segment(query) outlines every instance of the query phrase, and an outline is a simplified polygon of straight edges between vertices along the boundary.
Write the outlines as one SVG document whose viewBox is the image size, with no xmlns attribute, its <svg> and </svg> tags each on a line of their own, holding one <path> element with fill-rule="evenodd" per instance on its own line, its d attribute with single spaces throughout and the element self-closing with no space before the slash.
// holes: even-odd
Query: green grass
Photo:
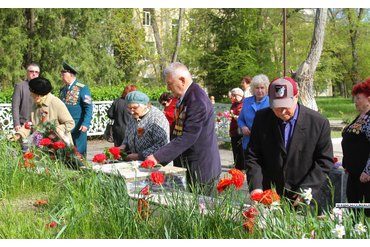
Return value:
<svg viewBox="0 0 370 247">
<path fill-rule="evenodd" d="M 183 195 L 188 195 L 188 192 L 163 192 L 168 201 L 174 202 L 171 207 L 155 204 L 149 199 L 151 214 L 148 218 L 139 219 L 137 201 L 130 198 L 127 193 L 126 186 L 123 179 L 117 176 L 109 176 L 91 171 L 76 171 L 64 169 L 63 165 L 58 161 L 53 161 L 43 156 L 39 156 L 50 172 L 35 173 L 35 168 L 21 168 L 19 165 L 23 160 L 19 147 L 4 140 L 0 132 L 0 152 L 3 156 L 0 160 L 0 239 L 7 239 L 169 239 L 259 239 L 263 238 L 272 239 L 282 239 L 309 237 L 313 230 L 317 239 L 336 238 L 331 232 L 339 222 L 338 218 L 331 220 L 328 214 L 325 219 L 318 220 L 315 214 L 298 212 L 291 208 L 291 202 L 282 197 L 278 210 L 269 210 L 263 205 L 256 206 L 259 213 L 255 223 L 253 233 L 248 232 L 244 227 L 241 215 L 247 209 L 242 206 L 232 206 L 234 202 L 233 198 L 244 201 L 247 195 L 240 190 L 236 191 L 234 185 L 220 194 L 214 192 L 215 202 L 206 202 L 208 213 L 203 213 L 199 207 L 200 195 L 194 195 L 193 200 L 186 201 Z M 343 217 L 343 224 L 346 230 L 346 239 L 353 238 L 370 238 L 369 232 L 357 236 L 354 232 L 353 226 L 361 221 L 369 230 L 369 220 L 362 215 L 357 218 L 349 211 Z M 46 200 L 49 204 L 37 206 L 33 204 L 39 200 Z M 58 225 L 52 228 L 47 228 L 45 224 L 56 221 Z M 306 206 L 302 204 L 303 212 Z"/>
<path fill-rule="evenodd" d="M 319 111 L 322 115 L 330 120 L 342 120 L 346 123 L 348 123 L 354 119 L 358 114 L 352 101 L 352 98 L 345 99 L 345 98 L 322 97 L 317 97 L 315 98 Z M 219 102 L 217 103 L 230 104 L 230 100 L 228 99 L 224 99 L 223 102 Z"/>
<path fill-rule="evenodd" d="M 321 97 L 323 98 L 317 97 L 316 100 L 317 105 L 319 109 L 319 111 L 322 115 L 331 120 L 344 120 L 342 121 L 346 122 L 350 121 L 347 119 L 353 120 L 358 114 L 353 103 L 351 98 L 347 99 L 343 98 Z"/>
</svg>

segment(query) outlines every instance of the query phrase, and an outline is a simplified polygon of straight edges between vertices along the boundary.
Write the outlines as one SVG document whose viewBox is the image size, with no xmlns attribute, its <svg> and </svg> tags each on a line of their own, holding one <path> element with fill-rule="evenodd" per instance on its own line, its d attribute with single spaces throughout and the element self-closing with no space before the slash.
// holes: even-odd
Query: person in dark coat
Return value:
<svg viewBox="0 0 370 247">
<path fill-rule="evenodd" d="M 192 77 L 186 66 L 178 62 L 169 65 L 164 72 L 167 89 L 171 91 L 174 96 L 178 98 L 174 119 L 171 130 L 170 143 L 162 147 L 151 155 L 147 157 L 147 160 L 152 160 L 157 164 L 159 163 L 164 165 L 173 160 L 174 166 L 187 168 L 187 182 L 191 185 L 198 185 L 201 187 L 212 188 L 213 183 L 219 176 L 221 172 L 221 164 L 215 128 L 215 123 L 214 108 L 209 98 L 202 88 L 192 81 Z"/>
<path fill-rule="evenodd" d="M 75 128 L 71 132 L 73 141 L 78 151 L 82 156 L 86 156 L 87 150 L 87 132 L 90 126 L 92 115 L 93 108 L 92 103 L 91 95 L 90 91 L 86 85 L 77 80 L 76 75 L 78 71 L 68 64 L 63 61 L 63 68 L 61 77 L 66 85 L 60 91 L 60 98 L 66 105 L 75 122 Z"/>
<path fill-rule="evenodd" d="M 271 184 L 275 187 L 278 194 L 283 195 L 292 200 L 294 206 L 298 205 L 298 201 L 305 203 L 302 193 L 303 190 L 312 190 L 312 198 L 318 201 L 320 188 L 325 182 L 328 174 L 334 166 L 333 148 L 330 136 L 330 128 L 329 121 L 317 112 L 299 104 L 297 87 L 293 79 L 286 77 L 273 80 L 269 87 L 269 103 L 270 107 L 257 111 L 253 124 L 253 129 L 246 153 L 247 176 L 251 185 L 250 190 L 252 195 L 257 192 L 262 192 L 262 190 L 271 189 Z M 311 207 L 316 206 L 312 199 L 309 203 Z"/>
<path fill-rule="evenodd" d="M 345 169 L 345 173 L 348 174 L 346 193 L 348 203 L 370 203 L 370 77 L 367 80 L 361 83 L 354 85 L 351 92 L 354 97 L 354 102 L 356 109 L 359 113 L 353 121 L 343 129 L 342 134 L 343 139 L 341 143 L 343 152 L 343 166 Z M 364 212 L 367 217 L 370 217 L 370 209 L 366 208 Z M 354 212 L 358 213 L 359 209 Z"/>
<path fill-rule="evenodd" d="M 127 109 L 127 102 L 125 99 L 126 95 L 132 91 L 136 91 L 137 89 L 136 85 L 127 85 L 124 89 L 120 98 L 115 99 L 110 108 L 107 114 L 110 119 L 114 120 L 113 127 L 114 146 L 119 147 L 122 143 L 124 139 L 126 130 L 126 127 L 129 119 L 131 115 L 129 111 Z"/>
</svg>

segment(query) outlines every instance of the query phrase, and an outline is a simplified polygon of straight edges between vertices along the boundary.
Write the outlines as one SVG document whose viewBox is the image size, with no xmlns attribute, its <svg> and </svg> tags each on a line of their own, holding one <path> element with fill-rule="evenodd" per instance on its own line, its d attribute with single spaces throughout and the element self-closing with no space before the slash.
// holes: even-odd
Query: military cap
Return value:
<svg viewBox="0 0 370 247">
<path fill-rule="evenodd" d="M 63 70 L 60 72 L 64 73 L 62 72 L 68 72 L 74 74 L 78 74 L 77 70 L 65 62 L 63 62 Z"/>
</svg>

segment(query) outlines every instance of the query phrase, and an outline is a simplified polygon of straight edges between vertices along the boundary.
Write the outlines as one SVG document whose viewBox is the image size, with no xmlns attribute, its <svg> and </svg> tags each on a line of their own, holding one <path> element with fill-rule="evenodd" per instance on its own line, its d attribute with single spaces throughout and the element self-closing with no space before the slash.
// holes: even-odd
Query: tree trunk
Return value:
<svg viewBox="0 0 370 247">
<path fill-rule="evenodd" d="M 299 87 L 300 97 L 303 105 L 316 111 L 319 111 L 314 97 L 313 86 L 313 77 L 322 52 L 324 39 L 324 35 L 327 16 L 327 8 L 316 9 L 316 17 L 314 30 L 313 37 L 311 43 L 311 48 L 308 56 L 306 59 L 301 65 L 298 70 L 292 78 L 298 83 Z"/>
<path fill-rule="evenodd" d="M 348 19 L 350 26 L 350 30 L 349 28 L 350 34 L 352 52 L 352 67 L 350 75 L 353 85 L 358 84 L 360 81 L 358 70 L 358 66 L 357 45 L 357 40 L 359 33 L 358 23 L 362 20 L 364 12 L 364 8 L 360 8 L 358 12 L 358 16 L 354 15 L 352 19 L 352 15 L 351 11 L 356 11 L 356 9 L 353 10 L 351 9 L 348 10 Z"/>
<path fill-rule="evenodd" d="M 172 62 L 176 62 L 177 58 L 178 49 L 179 49 L 181 41 L 181 24 L 182 16 L 184 9 L 185 8 L 180 8 L 178 23 L 177 37 L 174 51 L 172 59 Z"/>
<path fill-rule="evenodd" d="M 163 72 L 165 68 L 164 58 L 162 48 L 161 40 L 160 36 L 156 19 L 156 12 L 154 8 L 150 8 L 151 18 L 151 22 L 155 39 L 157 50 L 158 53 L 160 57 L 160 66 L 161 70 L 160 72 L 162 80 L 164 80 L 164 77 Z"/>
<path fill-rule="evenodd" d="M 33 42 L 35 32 L 34 27 L 34 11 L 31 7 L 30 9 L 27 9 L 28 19 L 28 23 L 27 28 L 29 32 L 29 38 L 30 40 L 28 48 L 28 52 L 26 58 L 26 62 L 25 66 L 28 66 L 31 62 L 32 64 L 32 60 Z"/>
</svg>

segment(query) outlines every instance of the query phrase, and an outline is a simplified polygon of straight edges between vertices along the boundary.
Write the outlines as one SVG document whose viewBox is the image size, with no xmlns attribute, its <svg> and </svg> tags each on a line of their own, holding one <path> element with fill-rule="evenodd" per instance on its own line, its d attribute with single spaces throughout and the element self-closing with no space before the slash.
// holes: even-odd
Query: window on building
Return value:
<svg viewBox="0 0 370 247">
<path fill-rule="evenodd" d="M 144 8 L 143 11 L 143 25 L 146 26 L 151 26 L 151 17 L 149 8 Z"/>
</svg>

